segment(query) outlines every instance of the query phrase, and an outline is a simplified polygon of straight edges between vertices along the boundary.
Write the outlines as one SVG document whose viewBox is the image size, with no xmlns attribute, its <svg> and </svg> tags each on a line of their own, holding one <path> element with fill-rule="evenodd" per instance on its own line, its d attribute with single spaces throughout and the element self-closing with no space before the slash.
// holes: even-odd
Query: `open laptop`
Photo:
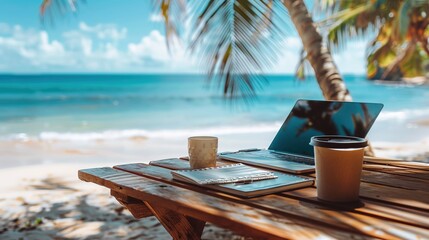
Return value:
<svg viewBox="0 0 429 240">
<path fill-rule="evenodd" d="M 313 146 L 309 146 L 310 138 L 317 135 L 338 135 L 355 136 L 364 138 L 369 131 L 383 107 L 383 104 L 375 103 L 350 102 L 330 101 L 303 100 L 298 100 L 294 106 L 270 145 L 267 150 L 259 149 L 248 149 L 231 152 L 220 153 L 220 157 L 227 160 L 294 173 L 305 173 L 315 171 Z"/>
</svg>

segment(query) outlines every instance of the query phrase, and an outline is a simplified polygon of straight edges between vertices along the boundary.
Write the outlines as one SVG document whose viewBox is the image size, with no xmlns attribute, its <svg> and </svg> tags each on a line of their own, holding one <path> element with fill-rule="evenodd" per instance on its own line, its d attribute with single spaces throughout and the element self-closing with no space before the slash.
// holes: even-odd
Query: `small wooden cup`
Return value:
<svg viewBox="0 0 429 240">
<path fill-rule="evenodd" d="M 194 169 L 210 167 L 215 167 L 216 163 L 218 144 L 218 138 L 210 136 L 194 136 L 188 138 L 188 148 L 189 160 L 191 168 Z"/>
</svg>

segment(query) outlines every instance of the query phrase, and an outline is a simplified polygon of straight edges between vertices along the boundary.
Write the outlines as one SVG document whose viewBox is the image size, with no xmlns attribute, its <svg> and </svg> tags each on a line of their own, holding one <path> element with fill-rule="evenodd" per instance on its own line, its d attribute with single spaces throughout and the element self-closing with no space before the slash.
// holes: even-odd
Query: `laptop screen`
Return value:
<svg viewBox="0 0 429 240">
<path fill-rule="evenodd" d="M 376 103 L 343 102 L 333 101 L 298 100 L 275 137 L 268 149 L 283 152 L 301 155 L 310 156 L 314 156 L 313 146 L 309 146 L 310 138 L 317 135 L 345 135 L 350 136 L 365 137 L 370 129 L 384 105 Z"/>
</svg>

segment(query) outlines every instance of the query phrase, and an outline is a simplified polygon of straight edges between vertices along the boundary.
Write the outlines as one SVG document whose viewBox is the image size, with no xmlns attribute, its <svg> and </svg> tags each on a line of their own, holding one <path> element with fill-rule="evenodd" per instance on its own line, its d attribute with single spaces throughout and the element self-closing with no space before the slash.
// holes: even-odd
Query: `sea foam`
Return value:
<svg viewBox="0 0 429 240">
<path fill-rule="evenodd" d="M 239 134 L 277 132 L 283 122 L 275 122 L 257 123 L 249 125 L 239 126 L 220 126 L 216 127 L 212 126 L 206 128 L 172 129 L 160 129 L 156 130 L 140 129 L 107 130 L 98 132 L 56 132 L 52 131 L 42 132 L 35 135 L 31 135 L 24 133 L 13 134 L 3 137 L 3 140 L 10 140 L 29 141 L 33 140 L 40 141 L 82 141 L 119 140 L 126 139 L 131 140 L 148 138 L 169 139 L 200 135 L 211 135 L 218 136 L 222 135 Z M 395 121 L 398 122 L 404 122 L 418 118 L 429 117 L 429 109 L 409 109 L 411 110 L 389 111 L 382 111 L 375 122 Z"/>
<path fill-rule="evenodd" d="M 425 116 L 429 117 L 429 109 L 406 109 L 408 110 L 390 111 L 382 111 L 378 117 L 376 121 L 388 121 L 393 120 L 400 121 L 404 121 L 416 118 L 424 117 Z"/>
<path fill-rule="evenodd" d="M 29 135 L 25 133 L 21 133 L 9 135 L 7 139 L 11 140 L 30 141 L 34 140 L 39 141 L 89 141 L 112 140 L 123 140 L 130 139 L 128 140 L 147 138 L 156 138 L 165 139 L 180 138 L 199 135 L 213 135 L 218 136 L 222 135 L 237 134 L 259 133 L 276 132 L 280 128 L 281 124 L 280 122 L 275 122 L 271 123 L 266 123 L 244 126 L 226 126 L 192 129 L 167 129 L 155 130 L 135 129 L 113 130 L 109 130 L 98 132 L 84 132 L 80 133 L 76 132 L 42 132 L 37 135 Z"/>
</svg>

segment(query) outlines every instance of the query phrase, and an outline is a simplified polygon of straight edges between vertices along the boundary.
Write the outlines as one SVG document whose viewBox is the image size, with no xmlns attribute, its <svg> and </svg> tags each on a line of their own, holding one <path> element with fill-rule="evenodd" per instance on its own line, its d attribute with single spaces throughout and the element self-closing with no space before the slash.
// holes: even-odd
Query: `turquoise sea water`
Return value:
<svg viewBox="0 0 429 240">
<path fill-rule="evenodd" d="M 216 133 L 228 133 L 267 130 L 275 130 L 284 119 L 294 103 L 298 98 L 323 99 L 321 92 L 314 78 L 310 77 L 304 82 L 296 81 L 293 76 L 267 76 L 269 83 L 258 91 L 258 97 L 249 106 L 240 101 L 231 103 L 222 98 L 221 90 L 216 88 L 214 83 L 209 88 L 204 75 L 0 75 L 0 138 L 56 138 L 61 139 L 110 138 L 137 136 L 145 136 L 149 137 L 166 134 L 189 134 L 189 131 Z M 378 121 L 384 121 L 423 116 L 429 112 L 429 86 L 381 85 L 365 80 L 363 76 L 345 76 L 345 81 L 355 101 L 380 102 L 386 105 Z"/>
</svg>

